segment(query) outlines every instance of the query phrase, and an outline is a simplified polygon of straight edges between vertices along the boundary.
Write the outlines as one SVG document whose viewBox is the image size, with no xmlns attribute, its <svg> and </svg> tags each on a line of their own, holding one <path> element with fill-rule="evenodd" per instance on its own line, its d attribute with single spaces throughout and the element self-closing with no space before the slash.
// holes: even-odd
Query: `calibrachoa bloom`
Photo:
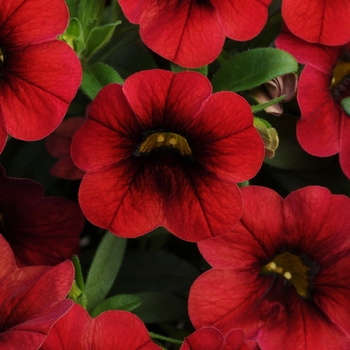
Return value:
<svg viewBox="0 0 350 350">
<path fill-rule="evenodd" d="M 46 142 L 46 147 L 48 152 L 54 157 L 58 158 L 60 160 L 50 169 L 51 175 L 61 178 L 71 180 L 75 180 L 80 179 L 84 176 L 85 172 L 76 167 L 71 158 L 70 150 L 72 139 L 74 134 L 81 125 L 85 119 L 84 117 L 73 117 L 64 120 L 54 132 L 47 137 Z"/>
<path fill-rule="evenodd" d="M 342 195 L 332 195 L 328 189 L 316 186 L 303 188 L 290 194 L 287 198 L 283 199 L 275 192 L 267 188 L 253 186 L 242 188 L 244 212 L 240 221 L 228 234 L 198 243 L 200 251 L 213 268 L 199 277 L 192 286 L 189 299 L 189 312 L 192 322 L 196 328 L 212 325 L 218 328 L 225 334 L 237 325 L 245 331 L 247 337 L 257 339 L 262 349 L 310 350 L 331 349 L 345 350 L 350 348 L 350 328 L 349 324 L 350 312 L 350 223 L 349 219 L 350 207 L 350 199 Z"/>
<path fill-rule="evenodd" d="M 81 80 L 81 66 L 78 58 L 72 49 L 66 44 L 55 38 L 64 31 L 68 23 L 69 14 L 64 0 L 12 0 L 0 2 L 0 99 L 1 103 L 0 118 L 0 152 L 4 148 L 7 134 L 22 140 L 37 140 L 46 136 L 56 128 L 62 120 L 67 110 L 69 104 L 75 95 Z"/>
<path fill-rule="evenodd" d="M 32 266 L 24 268 L 17 268 L 14 257 L 10 247 L 4 238 L 0 234 L 0 306 L 1 310 L 0 325 L 0 349 L 15 350 L 21 349 L 32 350 L 38 349 L 44 340 L 53 324 L 72 307 L 73 303 L 71 300 L 64 300 L 68 293 L 72 285 L 74 277 L 74 271 L 72 263 L 68 260 L 54 267 L 40 266 Z"/>
<path fill-rule="evenodd" d="M 184 343 L 179 350 L 260 350 L 260 346 L 258 345 L 256 341 L 250 340 L 245 340 L 245 335 L 243 331 L 239 329 L 234 329 L 229 332 L 224 336 L 219 330 L 214 327 L 202 327 L 193 333 L 185 339 Z"/>
<path fill-rule="evenodd" d="M 31 265 L 54 265 L 59 263 L 66 259 L 70 259 L 73 254 L 79 253 L 79 237 L 84 225 L 84 218 L 77 203 L 65 198 L 51 197 L 44 197 L 44 190 L 42 185 L 27 179 L 20 179 L 10 178 L 6 176 L 2 167 L 0 167 L 0 231 L 6 238 L 14 252 L 17 264 L 20 266 Z"/>
<path fill-rule="evenodd" d="M 284 31 L 275 41 L 278 48 L 288 51 L 301 63 L 305 65 L 300 77 L 298 88 L 297 97 L 301 112 L 301 118 L 297 125 L 297 137 L 302 148 L 312 155 L 323 157 L 329 156 L 339 153 L 341 167 L 346 175 L 350 178 L 350 117 L 345 112 L 340 103 L 343 98 L 350 96 L 350 45 L 331 47 L 307 43 L 291 34 Z"/>
<path fill-rule="evenodd" d="M 181 66 L 188 67 L 199 67 L 212 62 L 218 57 L 222 49 L 226 36 L 232 39 L 242 41 L 251 39 L 260 33 L 267 20 L 267 8 L 272 0 L 247 0 L 243 1 L 231 0 L 168 0 L 164 1 L 142 0 L 119 0 L 119 3 L 130 22 L 140 25 L 140 35 L 145 44 L 155 52 Z"/>
<path fill-rule="evenodd" d="M 88 350 L 92 349 L 97 350 L 162 350 L 159 346 L 153 343 L 144 324 L 138 317 L 127 311 L 108 311 L 101 314 L 95 318 L 91 318 L 86 310 L 76 303 L 71 310 L 54 325 L 40 350 Z"/>
<path fill-rule="evenodd" d="M 326 45 L 341 45 L 350 41 L 350 28 L 349 24 L 350 8 L 348 0 L 339 0 L 335 1 L 323 0 L 283 0 L 282 5 L 282 16 L 290 31 L 295 35 L 309 42 L 316 43 L 320 43 Z"/>
<path fill-rule="evenodd" d="M 264 147 L 261 139 L 253 125 L 253 118 L 250 106 L 243 98 L 233 92 L 222 92 L 211 94 L 211 85 L 207 78 L 196 72 L 173 73 L 161 70 L 151 70 L 134 74 L 126 80 L 124 86 L 112 84 L 103 88 L 92 104 L 87 120 L 74 135 L 71 149 L 73 162 L 81 169 L 87 172 L 82 181 L 79 192 L 79 202 L 84 214 L 93 224 L 107 229 L 119 236 L 128 238 L 142 235 L 159 226 L 164 226 L 180 238 L 190 241 L 196 241 L 225 233 L 236 223 L 242 212 L 241 195 L 236 183 L 244 181 L 254 176 L 260 168 L 264 155 Z"/>
</svg>

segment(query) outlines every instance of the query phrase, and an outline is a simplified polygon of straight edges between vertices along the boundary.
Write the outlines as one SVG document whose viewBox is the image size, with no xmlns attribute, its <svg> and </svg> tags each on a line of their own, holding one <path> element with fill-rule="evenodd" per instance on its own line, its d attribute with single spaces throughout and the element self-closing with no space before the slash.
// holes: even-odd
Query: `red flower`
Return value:
<svg viewBox="0 0 350 350">
<path fill-rule="evenodd" d="M 294 55 L 299 62 L 305 65 L 300 77 L 298 88 L 297 97 L 301 112 L 301 118 L 297 125 L 297 139 L 304 150 L 313 155 L 323 157 L 329 156 L 339 153 L 341 166 L 345 174 L 350 178 L 350 118 L 345 112 L 340 103 L 343 98 L 350 96 L 350 44 L 344 46 L 330 47 L 307 43 L 289 33 L 283 33 L 275 40 L 278 48 L 285 50 Z"/>
<path fill-rule="evenodd" d="M 16 350 L 20 349 L 33 350 L 37 350 L 44 340 L 53 324 L 70 309 L 73 303 L 71 300 L 64 300 L 72 285 L 74 277 L 74 270 L 71 261 L 66 261 L 54 267 L 40 266 L 34 266 L 23 268 L 17 268 L 14 257 L 10 247 L 4 238 L 0 234 L 0 283 L 1 287 L 0 292 L 0 305 L 1 309 L 0 326 L 0 348 L 8 350 Z"/>
<path fill-rule="evenodd" d="M 325 187 L 307 187 L 292 193 L 284 200 L 275 192 L 267 188 L 250 186 L 242 189 L 244 212 L 240 222 L 226 235 L 203 241 L 198 244 L 200 251 L 213 268 L 199 277 L 192 286 L 189 299 L 189 312 L 192 322 L 196 328 L 213 325 L 225 334 L 237 325 L 251 338 L 257 339 L 263 349 L 307 350 L 332 349 L 350 349 L 350 327 L 348 321 L 350 317 L 350 223 L 349 219 L 350 199 L 342 195 L 332 195 Z"/>
<path fill-rule="evenodd" d="M 309 42 L 316 43 L 320 43 L 326 45 L 342 45 L 350 41 L 350 27 L 349 23 L 350 13 L 350 8 L 348 0 L 339 0 L 335 1 L 323 0 L 283 0 L 282 5 L 282 16 L 290 31 L 295 35 Z"/>
<path fill-rule="evenodd" d="M 0 152 L 6 143 L 6 134 L 22 140 L 37 140 L 46 136 L 56 128 L 62 120 L 71 101 L 75 95 L 81 80 L 81 66 L 78 58 L 72 49 L 66 44 L 55 38 L 64 31 L 68 22 L 68 11 L 64 0 L 12 0 L 10 1 L 2 1 L 0 19 L 0 97 L 1 101 L 0 118 Z"/>
<path fill-rule="evenodd" d="M 213 327 L 202 327 L 196 331 L 186 338 L 184 343 L 179 350 L 251 350 L 260 350 L 260 346 L 255 341 L 251 340 L 245 340 L 245 335 L 243 331 L 239 329 L 234 329 L 227 333 L 226 337 L 217 329 Z"/>
<path fill-rule="evenodd" d="M 243 1 L 231 0 L 170 0 L 164 1 L 142 0 L 119 0 L 120 5 L 129 21 L 136 24 L 140 24 L 140 36 L 147 46 L 160 55 L 183 67 L 199 67 L 212 62 L 219 56 L 226 36 L 232 39 L 243 41 L 251 39 L 260 33 L 267 20 L 267 8 L 272 0 L 247 0 Z"/>
<path fill-rule="evenodd" d="M 211 85 L 203 75 L 193 72 L 172 73 L 168 71 L 152 70 L 134 74 L 126 80 L 124 86 L 112 84 L 102 89 L 92 104 L 87 121 L 81 126 L 74 136 L 71 149 L 73 162 L 81 169 L 87 172 L 82 181 L 79 192 L 79 201 L 84 214 L 95 225 L 106 228 L 121 237 L 134 237 L 142 235 L 159 226 L 164 226 L 180 238 L 190 241 L 196 241 L 225 233 L 238 221 L 242 210 L 240 192 L 236 184 L 254 176 L 260 168 L 264 155 L 264 145 L 253 125 L 253 118 L 250 106 L 244 99 L 232 92 L 221 92 L 211 95 Z"/>
<path fill-rule="evenodd" d="M 109 311 L 105 312 L 93 319 L 89 315 L 80 305 L 75 304 L 71 310 L 54 325 L 40 350 L 87 350 L 91 349 L 98 350 L 162 350 L 159 346 L 152 342 L 145 326 L 138 317 L 129 312 L 123 311 Z"/>
<path fill-rule="evenodd" d="M 73 117 L 64 120 L 54 132 L 47 137 L 46 142 L 46 148 L 50 155 L 59 159 L 59 161 L 50 169 L 50 173 L 54 176 L 60 178 L 71 180 L 76 180 L 80 179 L 84 176 L 85 172 L 76 167 L 71 158 L 70 150 L 72 139 L 74 134 L 84 121 L 86 119 L 83 117 Z"/>
<path fill-rule="evenodd" d="M 79 252 L 79 237 L 84 225 L 84 218 L 77 203 L 64 198 L 49 197 L 45 199 L 43 187 L 39 184 L 27 179 L 16 179 L 7 177 L 4 172 L 3 168 L 0 168 L 0 231 L 5 237 L 13 249 L 18 266 L 33 265 L 53 265 L 57 264 Z"/>
</svg>

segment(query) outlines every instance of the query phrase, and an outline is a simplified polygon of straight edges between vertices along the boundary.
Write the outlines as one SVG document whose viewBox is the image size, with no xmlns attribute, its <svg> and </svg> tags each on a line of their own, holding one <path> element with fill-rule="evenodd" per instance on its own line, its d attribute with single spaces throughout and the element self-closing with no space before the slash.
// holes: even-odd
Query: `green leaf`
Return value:
<svg viewBox="0 0 350 350">
<path fill-rule="evenodd" d="M 78 11 L 78 17 L 82 24 L 84 29 L 84 34 L 88 34 L 91 28 L 92 28 L 99 23 L 102 15 L 105 3 L 105 0 L 80 0 L 80 3 Z"/>
<path fill-rule="evenodd" d="M 72 18 L 77 16 L 77 12 L 78 2 L 77 0 L 66 0 L 66 3 L 68 7 L 71 19 Z"/>
<path fill-rule="evenodd" d="M 347 97 L 341 100 L 341 105 L 347 115 L 350 116 L 350 97 Z"/>
<path fill-rule="evenodd" d="M 97 63 L 92 66 L 83 69 L 83 78 L 81 87 L 88 97 L 93 100 L 96 96 L 99 91 L 105 86 L 111 83 L 117 83 L 122 84 L 123 80 L 117 72 L 112 68 L 102 63 Z"/>
<path fill-rule="evenodd" d="M 214 91 L 228 90 L 237 92 L 251 89 L 260 85 L 278 76 L 297 71 L 298 65 L 293 56 L 286 52 L 278 49 L 270 48 L 259 48 L 240 53 L 236 55 L 219 70 L 212 80 L 212 83 Z"/>
<path fill-rule="evenodd" d="M 121 23 L 121 21 L 116 21 L 116 22 L 93 28 L 88 37 L 86 44 L 86 49 L 84 53 L 84 57 L 86 61 L 87 60 L 95 53 L 105 45 L 109 42 L 117 25 Z"/>
<path fill-rule="evenodd" d="M 196 68 L 185 68 L 175 64 L 176 63 L 170 62 L 170 67 L 172 72 L 177 73 L 177 72 L 190 71 L 194 71 L 202 74 L 205 76 L 209 75 L 208 74 L 208 67 L 207 65 L 202 67 Z"/>
<path fill-rule="evenodd" d="M 97 250 L 87 277 L 85 288 L 85 292 L 88 303 L 88 311 L 93 310 L 107 295 L 118 273 L 123 257 L 126 245 L 126 239 L 120 238 L 107 231 Z"/>
<path fill-rule="evenodd" d="M 130 311 L 136 308 L 141 305 L 141 300 L 138 296 L 134 295 L 125 294 L 123 295 L 117 295 L 109 298 L 105 300 L 94 308 L 94 309 L 91 313 L 91 317 L 96 317 L 103 312 L 109 310 L 121 310 Z"/>
</svg>

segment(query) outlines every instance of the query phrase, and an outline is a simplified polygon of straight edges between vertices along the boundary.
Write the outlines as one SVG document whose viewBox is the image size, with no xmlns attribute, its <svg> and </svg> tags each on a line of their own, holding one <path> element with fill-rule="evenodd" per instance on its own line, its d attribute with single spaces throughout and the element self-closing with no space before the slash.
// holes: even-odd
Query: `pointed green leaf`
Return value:
<svg viewBox="0 0 350 350">
<path fill-rule="evenodd" d="M 86 49 L 84 54 L 84 58 L 87 60 L 89 58 L 100 49 L 109 42 L 117 25 L 121 23 L 121 21 L 116 21 L 116 22 L 93 28 L 88 37 L 86 44 Z"/>
<path fill-rule="evenodd" d="M 92 310 L 103 300 L 104 300 L 110 289 L 118 273 L 123 257 L 127 240 L 116 236 L 109 232 L 107 232 L 100 244 L 97 250 L 87 277 L 85 288 L 85 293 L 88 303 L 88 311 Z"/>
<path fill-rule="evenodd" d="M 297 71 L 298 65 L 293 56 L 286 52 L 278 49 L 270 48 L 259 48 L 240 53 L 231 58 L 217 73 L 212 80 L 212 83 L 214 91 L 228 90 L 237 92 L 251 89 L 260 85 L 278 76 Z"/>
<path fill-rule="evenodd" d="M 140 305 L 142 301 L 141 300 L 138 296 L 134 295 L 126 294 L 122 294 L 124 295 L 117 295 L 109 298 L 105 300 L 101 303 L 97 305 L 91 313 L 91 317 L 96 317 L 103 312 L 109 310 L 121 310 L 130 311 L 136 308 Z"/>
<path fill-rule="evenodd" d="M 122 84 L 123 80 L 117 72 L 112 68 L 102 63 L 97 63 L 92 66 L 83 69 L 83 78 L 81 87 L 83 91 L 87 94 L 87 96 L 93 100 L 96 96 L 99 91 L 105 86 L 111 83 L 117 83 Z"/>
<path fill-rule="evenodd" d="M 78 17 L 82 24 L 84 29 L 84 34 L 88 34 L 90 30 L 100 22 L 100 19 L 102 15 L 105 3 L 105 0 L 80 0 L 80 2 L 78 12 Z"/>
</svg>

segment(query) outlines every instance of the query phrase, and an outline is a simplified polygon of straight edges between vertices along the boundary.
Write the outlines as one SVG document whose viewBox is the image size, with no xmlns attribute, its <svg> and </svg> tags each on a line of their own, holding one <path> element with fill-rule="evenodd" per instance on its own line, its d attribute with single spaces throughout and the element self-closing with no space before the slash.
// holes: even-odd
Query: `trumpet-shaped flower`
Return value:
<svg viewBox="0 0 350 350">
<path fill-rule="evenodd" d="M 212 62 L 219 56 L 226 36 L 232 39 L 242 41 L 251 39 L 260 33 L 267 20 L 267 8 L 272 0 L 247 0 L 243 1 L 231 0 L 168 0 L 164 1 L 142 0 L 120 0 L 119 3 L 130 22 L 140 25 L 140 36 L 147 46 L 160 55 L 183 67 L 200 67 Z"/>
<path fill-rule="evenodd" d="M 73 162 L 81 169 L 87 172 L 82 181 L 79 192 L 79 202 L 84 214 L 93 224 L 105 228 L 121 237 L 137 237 L 163 225 L 178 237 L 190 241 L 197 241 L 225 233 L 236 224 L 242 212 L 241 197 L 237 184 L 254 176 L 260 168 L 264 155 L 264 147 L 261 139 L 253 125 L 253 117 L 250 106 L 243 98 L 232 92 L 211 93 L 211 86 L 207 78 L 196 72 L 173 73 L 161 70 L 151 70 L 134 74 L 126 80 L 124 86 L 112 84 L 102 89 L 92 104 L 87 119 L 74 135 L 71 149 Z"/>
<path fill-rule="evenodd" d="M 251 186 L 242 189 L 244 212 L 240 221 L 230 232 L 225 235 L 197 243 L 204 257 L 214 267 L 198 278 L 191 288 L 189 300 L 189 312 L 191 320 L 196 328 L 212 325 L 226 335 L 236 324 L 246 333 L 247 337 L 257 339 L 262 349 L 278 349 L 282 347 L 287 350 L 350 349 L 350 327 L 348 322 L 350 315 L 350 272 L 348 267 L 350 263 L 350 199 L 342 195 L 332 195 L 328 189 L 320 187 L 306 187 L 292 193 L 284 199 L 268 188 Z"/>
<path fill-rule="evenodd" d="M 78 57 L 68 45 L 55 38 L 64 31 L 68 23 L 69 14 L 64 0 L 5 0 L 0 2 L 1 11 L 0 18 L 0 99 L 1 103 L 0 114 L 0 151 L 4 150 L 7 134 L 22 140 L 31 141 L 43 138 L 53 131 L 61 122 L 80 84 L 81 78 L 81 67 Z"/>
<path fill-rule="evenodd" d="M 70 261 L 66 261 L 54 267 L 42 266 L 32 266 L 24 268 L 17 268 L 12 250 L 1 234 L 0 237 L 0 304 L 1 308 L 0 327 L 0 349 L 15 350 L 21 349 L 32 350 L 38 349 L 43 342 L 54 323 L 68 311 L 74 303 L 70 300 L 64 300 L 68 293 L 72 285 L 74 277 L 74 270 L 73 265 Z"/>
<path fill-rule="evenodd" d="M 345 111 L 341 104 L 342 99 L 350 96 L 350 44 L 332 47 L 308 43 L 287 32 L 283 32 L 276 40 L 276 46 L 294 55 L 299 62 L 305 65 L 300 77 L 298 88 L 297 97 L 301 112 L 301 118 L 297 125 L 297 139 L 304 150 L 313 155 L 323 157 L 329 156 L 339 153 L 340 165 L 345 174 L 350 178 L 350 117 Z"/>
<path fill-rule="evenodd" d="M 97 350 L 161 350 L 161 348 L 152 341 L 144 324 L 139 318 L 130 312 L 113 310 L 104 312 L 95 318 L 91 318 L 86 310 L 76 303 L 65 316 L 55 323 L 44 343 L 40 349 L 45 350 L 88 350 L 92 349 Z"/>
</svg>

